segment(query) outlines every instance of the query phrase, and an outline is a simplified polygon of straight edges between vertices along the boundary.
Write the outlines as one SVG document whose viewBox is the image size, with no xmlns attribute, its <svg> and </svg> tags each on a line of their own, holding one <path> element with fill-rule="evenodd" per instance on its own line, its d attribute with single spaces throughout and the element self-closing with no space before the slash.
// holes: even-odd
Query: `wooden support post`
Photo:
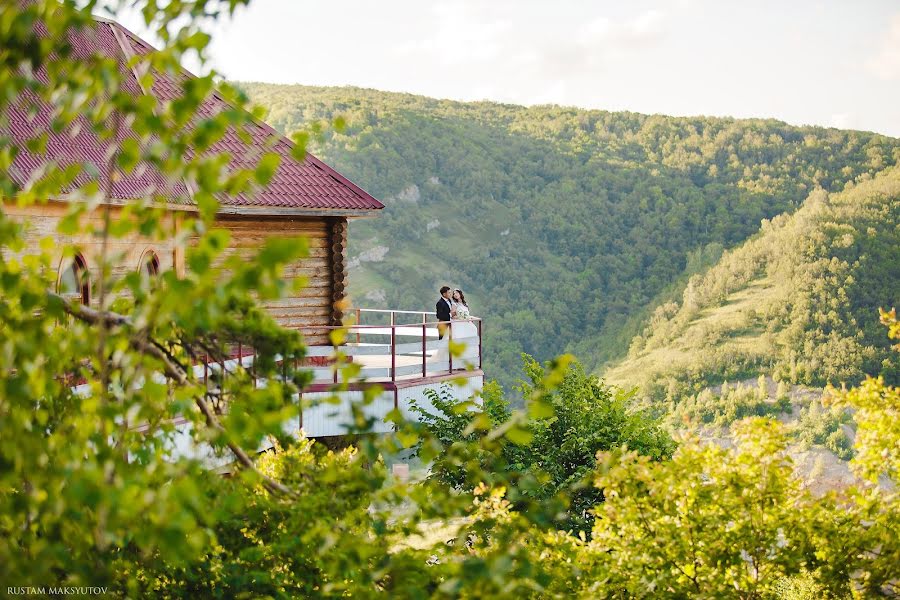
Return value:
<svg viewBox="0 0 900 600">
<path fill-rule="evenodd" d="M 343 314 L 346 286 L 346 275 L 345 254 L 347 230 L 347 218 L 329 218 L 328 235 L 329 245 L 328 252 L 331 271 L 331 325 L 338 326 L 343 326 Z"/>
<path fill-rule="evenodd" d="M 204 383 L 207 388 L 208 388 L 208 364 L 209 358 L 208 354 L 204 354 Z"/>
</svg>

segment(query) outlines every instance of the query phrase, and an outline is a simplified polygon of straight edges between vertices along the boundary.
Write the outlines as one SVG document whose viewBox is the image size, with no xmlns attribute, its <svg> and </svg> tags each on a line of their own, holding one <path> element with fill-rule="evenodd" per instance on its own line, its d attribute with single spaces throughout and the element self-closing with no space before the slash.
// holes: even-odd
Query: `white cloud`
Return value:
<svg viewBox="0 0 900 600">
<path fill-rule="evenodd" d="M 582 26 L 575 38 L 576 42 L 587 48 L 619 51 L 644 46 L 653 45 L 665 35 L 665 14 L 661 11 L 652 9 L 643 12 L 632 18 L 616 22 L 604 16 L 599 17 Z"/>
<path fill-rule="evenodd" d="M 652 40 L 657 39 L 662 36 L 665 32 L 664 22 L 665 16 L 662 11 L 651 9 L 637 16 L 628 26 L 629 32 L 633 38 L 637 39 Z"/>
<path fill-rule="evenodd" d="M 560 84 L 561 80 L 594 76 L 608 61 L 655 45 L 666 33 L 665 14 L 659 10 L 647 10 L 628 18 L 612 19 L 606 16 L 597 16 L 579 26 L 564 28 L 548 27 L 516 17 L 515 4 L 501 0 L 488 4 L 471 0 L 438 3 L 431 11 L 435 18 L 425 27 L 419 28 L 415 37 L 394 44 L 393 53 L 403 60 L 434 61 L 445 67 L 464 70 L 470 78 L 469 86 L 484 88 L 484 82 L 476 81 L 489 76 L 492 88 L 506 88 L 508 92 L 532 88 L 538 83 L 542 89 L 525 94 L 549 101 L 563 101 L 556 94 L 562 94 L 568 86 Z"/>
<path fill-rule="evenodd" d="M 442 2 L 433 7 L 433 22 L 438 26 L 432 31 L 422 31 L 427 35 L 395 45 L 396 54 L 412 57 L 422 54 L 430 55 L 446 66 L 451 66 L 495 60 L 502 57 L 509 42 L 507 38 L 512 29 L 512 22 L 502 17 L 489 14 L 478 3 L 462 2 Z"/>
<path fill-rule="evenodd" d="M 886 81 L 900 79 L 900 13 L 893 15 L 888 29 L 881 41 L 881 46 L 878 53 L 866 62 L 866 68 L 877 77 Z"/>
</svg>

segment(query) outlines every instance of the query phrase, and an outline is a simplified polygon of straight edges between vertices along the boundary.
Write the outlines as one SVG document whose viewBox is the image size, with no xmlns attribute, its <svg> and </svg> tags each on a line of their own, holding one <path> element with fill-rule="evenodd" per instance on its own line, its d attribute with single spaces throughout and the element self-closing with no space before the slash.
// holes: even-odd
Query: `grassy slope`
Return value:
<svg viewBox="0 0 900 600">
<path fill-rule="evenodd" d="M 876 307 L 894 305 L 900 298 L 900 169 L 892 168 L 839 194 L 814 193 L 793 216 L 782 216 L 765 225 L 758 235 L 722 257 L 718 264 L 685 285 L 679 301 L 660 305 L 630 349 L 629 356 L 604 372 L 609 382 L 625 386 L 639 385 L 655 401 L 692 393 L 724 379 L 744 378 L 771 372 L 788 381 L 816 384 L 858 379 L 862 373 L 891 372 L 887 341 L 877 324 Z"/>
</svg>

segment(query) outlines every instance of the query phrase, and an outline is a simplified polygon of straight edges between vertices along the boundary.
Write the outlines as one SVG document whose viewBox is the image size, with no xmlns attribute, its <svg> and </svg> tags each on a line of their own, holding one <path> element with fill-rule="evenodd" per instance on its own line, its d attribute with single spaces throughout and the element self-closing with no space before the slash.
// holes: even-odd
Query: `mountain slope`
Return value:
<svg viewBox="0 0 900 600">
<path fill-rule="evenodd" d="M 877 308 L 894 306 L 900 299 L 900 168 L 894 167 L 834 194 L 816 190 L 796 213 L 764 221 L 760 233 L 734 250 L 725 253 L 714 267 L 689 279 L 679 299 L 658 306 L 641 334 L 633 338 L 627 359 L 605 372 L 608 380 L 619 385 L 639 385 L 644 396 L 650 399 L 675 401 L 719 382 L 771 374 L 781 381 L 811 385 L 858 381 L 864 373 L 881 373 L 896 380 L 899 368 L 878 320 Z"/>
<path fill-rule="evenodd" d="M 489 103 L 461 103 L 359 89 L 241 84 L 252 99 L 270 109 L 268 121 L 286 133 L 320 120 L 341 116 L 348 122 L 346 132 L 328 133 L 314 151 L 388 204 L 381 218 L 351 225 L 351 292 L 358 306 L 416 309 L 432 306 L 440 283 L 463 286 L 476 314 L 485 316 L 486 367 L 490 375 L 510 384 L 506 373 L 516 373 L 522 350 L 543 359 L 574 349 L 590 366 L 624 353 L 636 315 L 690 272 L 701 269 L 758 230 L 760 221 L 797 208 L 812 189 L 841 190 L 846 182 L 896 163 L 900 157 L 899 141 L 874 134 L 791 126 L 776 121 L 665 117 L 554 107 L 522 107 Z"/>
</svg>

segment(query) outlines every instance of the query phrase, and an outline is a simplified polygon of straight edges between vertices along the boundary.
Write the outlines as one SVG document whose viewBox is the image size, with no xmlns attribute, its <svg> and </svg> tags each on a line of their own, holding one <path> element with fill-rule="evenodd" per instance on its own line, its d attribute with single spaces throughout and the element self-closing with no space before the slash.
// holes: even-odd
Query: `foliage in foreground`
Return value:
<svg viewBox="0 0 900 600">
<path fill-rule="evenodd" d="M 443 451 L 431 469 L 433 476 L 456 488 L 470 491 L 481 483 L 480 472 L 502 473 L 501 477 L 518 479 L 518 489 L 524 497 L 539 501 L 566 498 L 568 506 L 558 525 L 563 529 L 590 530 L 593 508 L 604 499 L 602 491 L 590 484 L 590 474 L 594 469 L 597 452 L 626 447 L 655 460 L 668 460 L 674 449 L 674 442 L 653 418 L 629 407 L 629 395 L 606 385 L 595 376 L 586 374 L 580 363 L 564 361 L 542 366 L 530 356 L 523 355 L 524 370 L 527 380 L 520 383 L 519 391 L 526 400 L 529 421 L 520 429 L 509 431 L 494 453 L 470 455 L 472 446 L 466 443 L 476 439 L 478 421 L 491 428 L 503 427 L 511 417 L 510 404 L 497 383 L 488 383 L 481 397 L 481 408 L 455 400 L 450 389 L 445 387 L 441 394 L 432 393 L 429 398 L 434 411 L 415 405 L 413 410 L 432 436 L 440 441 Z M 551 391 L 542 383 L 561 363 L 565 373 Z M 479 477 L 472 478 L 471 461 L 485 460 L 475 472 Z"/>
</svg>

